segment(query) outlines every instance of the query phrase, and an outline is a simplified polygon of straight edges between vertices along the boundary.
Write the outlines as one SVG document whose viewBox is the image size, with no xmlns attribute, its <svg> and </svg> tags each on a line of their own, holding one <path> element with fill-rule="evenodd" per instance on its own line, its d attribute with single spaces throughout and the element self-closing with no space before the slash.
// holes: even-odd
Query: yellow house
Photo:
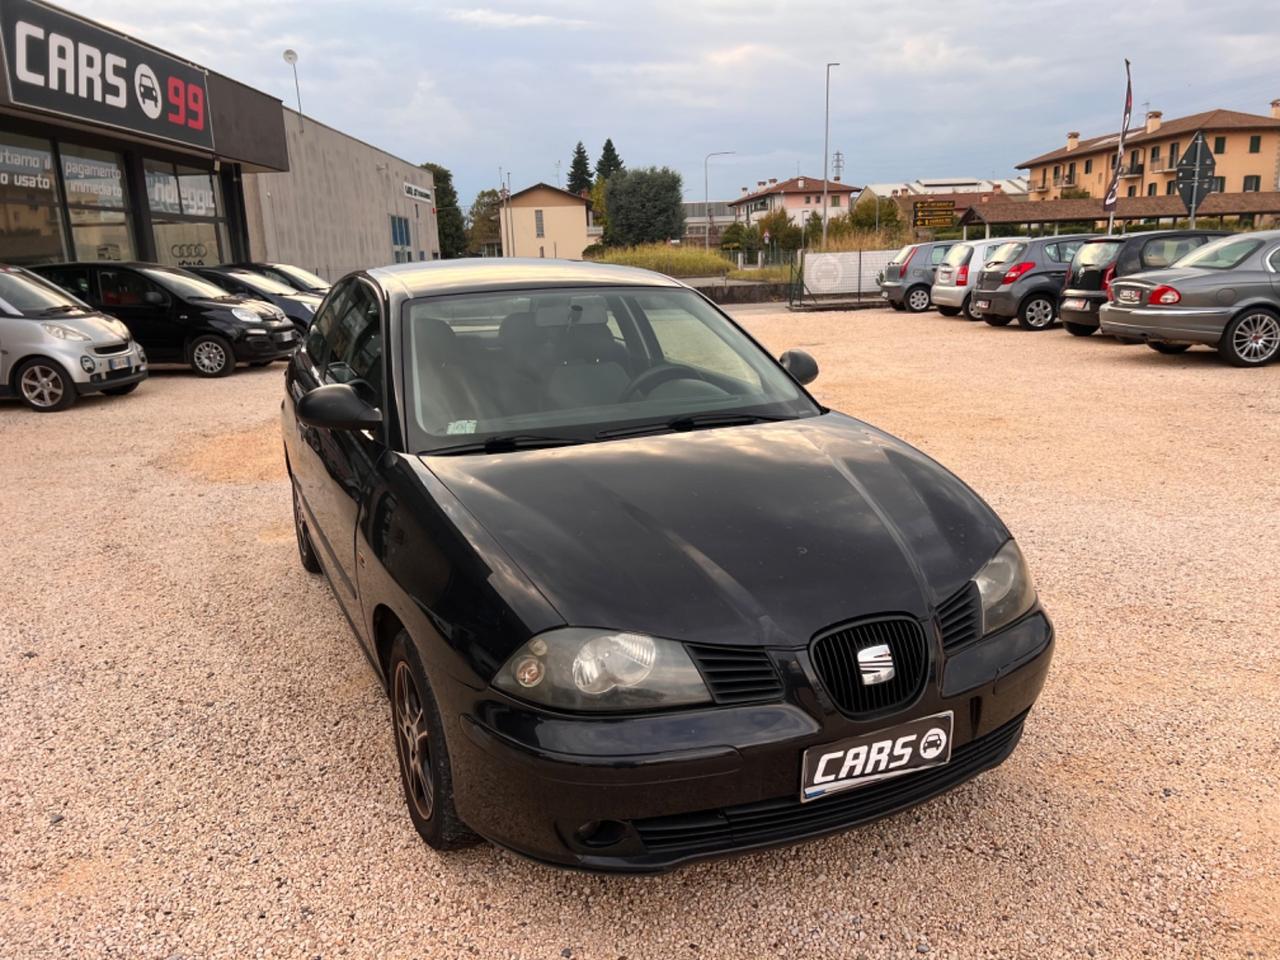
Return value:
<svg viewBox="0 0 1280 960">
<path fill-rule="evenodd" d="M 1264 192 L 1280 190 L 1280 99 L 1272 101 L 1269 116 L 1217 109 L 1164 122 L 1160 111 L 1148 111 L 1144 127 L 1128 131 L 1118 194 L 1122 197 L 1175 195 L 1176 168 L 1197 131 L 1204 131 L 1207 146 L 1214 154 L 1218 193 Z M 1104 198 L 1116 162 L 1118 133 L 1081 140 L 1079 132 L 1068 132 L 1065 146 L 1017 165 L 1029 171 L 1029 200 L 1060 199 L 1064 191 L 1085 190 L 1091 198 Z"/>
<path fill-rule="evenodd" d="M 592 223 L 592 213 L 589 199 L 545 183 L 538 183 L 510 195 L 500 210 L 502 233 L 502 249 L 505 256 L 581 259 L 585 247 L 599 240 L 601 230 Z"/>
</svg>

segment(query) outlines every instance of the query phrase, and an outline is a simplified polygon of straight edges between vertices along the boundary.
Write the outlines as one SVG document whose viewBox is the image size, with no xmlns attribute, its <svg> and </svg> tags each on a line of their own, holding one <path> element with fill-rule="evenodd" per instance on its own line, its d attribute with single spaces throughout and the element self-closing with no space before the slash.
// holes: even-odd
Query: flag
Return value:
<svg viewBox="0 0 1280 960">
<path fill-rule="evenodd" d="M 1132 110 L 1132 84 L 1130 68 L 1130 61 L 1126 58 L 1125 63 L 1127 84 L 1122 126 L 1120 131 L 1115 165 L 1112 175 L 1111 182 L 1104 199 L 1103 210 L 1109 214 L 1113 213 L 1116 208 L 1120 176 L 1124 162 L 1125 144 L 1126 134 L 1130 123 Z"/>
</svg>

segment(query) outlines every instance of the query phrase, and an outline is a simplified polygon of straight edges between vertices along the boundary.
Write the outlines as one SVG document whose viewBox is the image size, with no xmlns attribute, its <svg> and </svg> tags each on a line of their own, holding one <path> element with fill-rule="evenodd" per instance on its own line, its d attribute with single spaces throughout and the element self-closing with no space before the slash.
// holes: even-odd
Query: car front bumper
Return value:
<svg viewBox="0 0 1280 960">
<path fill-rule="evenodd" d="M 932 652 L 929 681 L 917 700 L 889 715 L 867 720 L 841 714 L 822 693 L 805 650 L 769 651 L 787 688 L 786 701 L 613 718 L 552 716 L 490 690 L 479 693 L 454 683 L 437 690 L 443 715 L 455 718 L 448 735 L 457 810 L 469 827 L 493 842 L 540 862 L 604 872 L 655 872 L 705 858 L 797 841 L 838 831 L 906 809 L 1001 763 L 1017 745 L 1024 719 L 1045 682 L 1054 644 L 1051 621 L 1038 609 L 1013 626 L 943 657 L 940 647 Z M 875 782 L 805 803 L 800 801 L 803 751 L 949 710 L 955 715 L 951 763 Z M 584 839 L 583 826 L 603 824 Z"/>
<path fill-rule="evenodd" d="M 291 322 L 287 327 L 273 329 L 265 334 L 247 334 L 233 342 L 233 351 L 237 361 L 246 362 L 255 362 L 268 361 L 290 357 L 302 341 L 301 336 Z"/>
<path fill-rule="evenodd" d="M 947 284 L 935 284 L 931 289 L 931 299 L 935 306 L 943 306 L 961 308 L 969 294 L 970 290 L 965 286 L 958 286 Z"/>
<path fill-rule="evenodd" d="M 136 342 L 131 341 L 125 351 L 100 354 L 93 347 L 78 351 L 78 356 L 61 358 L 68 373 L 71 377 L 79 394 L 88 395 L 138 382 L 148 377 L 148 361 L 142 349 Z M 85 370 L 85 357 L 93 364 L 93 370 Z"/>
<path fill-rule="evenodd" d="M 1207 308 L 1130 306 L 1109 302 L 1102 305 L 1099 311 L 1099 324 L 1103 333 L 1145 341 L 1198 343 L 1215 345 L 1220 341 L 1223 331 L 1235 313 L 1235 307 Z"/>
<path fill-rule="evenodd" d="M 1016 317 L 1020 300 L 1012 290 L 1004 288 L 994 290 L 974 290 L 972 295 L 975 306 L 982 314 L 999 317 Z M 989 302 L 989 306 L 980 306 L 983 301 Z"/>
</svg>

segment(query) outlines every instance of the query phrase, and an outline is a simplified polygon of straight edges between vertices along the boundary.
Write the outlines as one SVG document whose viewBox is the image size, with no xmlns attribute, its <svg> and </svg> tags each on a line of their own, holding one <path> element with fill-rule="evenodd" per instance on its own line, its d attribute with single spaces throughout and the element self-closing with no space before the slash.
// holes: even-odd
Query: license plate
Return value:
<svg viewBox="0 0 1280 960">
<path fill-rule="evenodd" d="M 991 300 L 982 299 L 977 301 L 977 305 L 978 309 L 984 310 L 989 309 L 991 305 Z"/>
<path fill-rule="evenodd" d="M 870 734 L 807 749 L 803 755 L 801 801 L 808 802 L 824 796 L 915 771 L 944 765 L 950 761 L 953 723 L 953 711 L 920 718 Z"/>
<path fill-rule="evenodd" d="M 109 370 L 114 371 L 129 368 L 129 359 L 126 355 L 125 357 L 110 358 L 108 362 Z"/>
<path fill-rule="evenodd" d="M 1077 310 L 1083 310 L 1087 309 L 1086 302 L 1083 298 L 1068 298 L 1063 301 L 1062 307 L 1066 309 Z"/>
<path fill-rule="evenodd" d="M 1118 291 L 1117 299 L 1122 302 L 1137 302 L 1139 299 L 1139 291 L 1131 288 L 1123 288 Z"/>
<path fill-rule="evenodd" d="M 882 299 L 888 299 L 888 295 L 887 291 L 882 291 L 881 294 Z"/>
</svg>

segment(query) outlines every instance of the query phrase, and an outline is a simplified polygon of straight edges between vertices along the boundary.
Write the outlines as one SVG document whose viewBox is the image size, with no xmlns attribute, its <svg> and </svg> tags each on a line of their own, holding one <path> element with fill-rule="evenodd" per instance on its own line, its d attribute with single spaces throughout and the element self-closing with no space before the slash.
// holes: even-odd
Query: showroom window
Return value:
<svg viewBox="0 0 1280 960">
<path fill-rule="evenodd" d="M 395 264 L 412 261 L 412 243 L 409 220 L 405 217 L 390 214 L 393 257 Z"/>
<path fill-rule="evenodd" d="M 156 262 L 172 266 L 198 266 L 218 264 L 230 259 L 223 205 L 218 178 L 209 171 L 153 160 L 144 160 L 144 171 L 156 249 Z"/>
<path fill-rule="evenodd" d="M 0 135 L 0 262 L 21 265 L 55 262 L 66 259 L 66 239 L 54 166 L 52 146 L 50 141 L 4 133 Z"/>
<path fill-rule="evenodd" d="M 72 236 L 73 258 L 77 260 L 130 260 L 137 259 L 127 213 L 128 207 L 121 154 L 65 143 L 61 143 L 59 149 L 67 206 Z"/>
</svg>

